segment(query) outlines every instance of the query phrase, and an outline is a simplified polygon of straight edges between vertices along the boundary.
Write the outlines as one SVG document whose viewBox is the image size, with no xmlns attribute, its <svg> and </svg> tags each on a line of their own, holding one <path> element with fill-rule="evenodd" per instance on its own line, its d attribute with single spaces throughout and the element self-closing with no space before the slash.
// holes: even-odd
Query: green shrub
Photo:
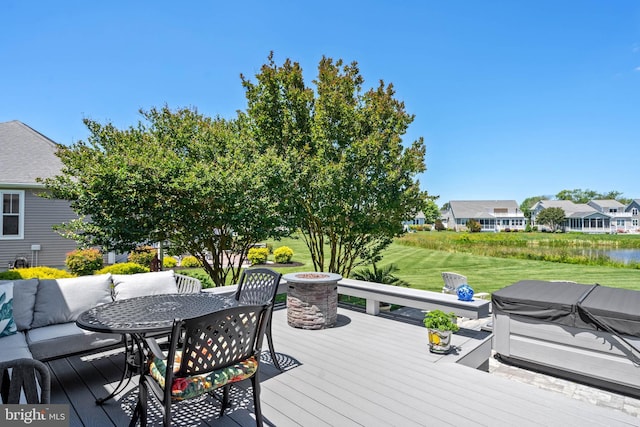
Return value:
<svg viewBox="0 0 640 427">
<path fill-rule="evenodd" d="M 201 262 L 194 256 L 189 255 L 182 258 L 181 263 L 181 267 L 188 268 L 197 268 L 202 267 Z"/>
<path fill-rule="evenodd" d="M 479 232 L 480 232 L 482 228 L 481 224 L 477 221 L 473 219 L 469 219 L 466 224 L 467 230 L 474 233 Z"/>
<path fill-rule="evenodd" d="M 119 263 L 115 264 L 105 267 L 97 271 L 93 274 L 105 274 L 109 273 L 114 274 L 132 274 L 149 272 L 151 270 L 149 268 L 136 263 L 129 262 L 125 263 Z"/>
<path fill-rule="evenodd" d="M 439 219 L 435 221 L 434 227 L 436 230 L 437 231 L 442 231 L 446 229 L 443 222 Z"/>
<path fill-rule="evenodd" d="M 198 270 L 184 270 L 180 271 L 180 275 L 181 274 L 198 279 L 201 282 L 202 288 L 212 288 L 216 286 L 213 281 L 209 275 L 199 268 Z"/>
<path fill-rule="evenodd" d="M 48 279 L 69 278 L 74 277 L 72 274 L 64 270 L 47 267 L 31 267 L 29 268 L 21 268 L 12 270 L 13 272 L 17 272 L 20 276 L 21 279 L 39 278 L 40 279 Z"/>
<path fill-rule="evenodd" d="M 248 252 L 247 257 L 251 263 L 251 265 L 262 264 L 266 263 L 269 254 L 269 250 L 265 247 L 266 248 L 251 248 Z"/>
<path fill-rule="evenodd" d="M 273 254 L 274 252 L 273 244 L 271 243 L 267 243 L 266 246 L 267 250 L 268 248 L 269 254 Z"/>
<path fill-rule="evenodd" d="M 78 249 L 67 253 L 66 255 L 65 264 L 72 273 L 78 276 L 91 275 L 97 270 L 103 267 L 103 255 L 98 249 L 92 248 L 88 248 L 86 249 Z"/>
<path fill-rule="evenodd" d="M 22 279 L 22 278 L 19 272 L 15 270 L 7 270 L 9 271 L 0 272 L 0 280 L 18 280 Z"/>
<path fill-rule="evenodd" d="M 177 261 L 174 257 L 168 256 L 164 256 L 163 259 L 163 267 L 171 269 L 177 266 Z"/>
<path fill-rule="evenodd" d="M 286 246 L 283 246 L 279 247 L 273 252 L 274 258 L 277 263 L 290 263 L 293 255 L 293 250 L 290 248 Z"/>
<path fill-rule="evenodd" d="M 151 262 L 154 257 L 156 253 L 156 249 L 150 246 L 142 246 L 135 249 L 130 253 L 128 257 L 128 261 L 134 263 L 147 267 L 151 268 Z"/>
</svg>

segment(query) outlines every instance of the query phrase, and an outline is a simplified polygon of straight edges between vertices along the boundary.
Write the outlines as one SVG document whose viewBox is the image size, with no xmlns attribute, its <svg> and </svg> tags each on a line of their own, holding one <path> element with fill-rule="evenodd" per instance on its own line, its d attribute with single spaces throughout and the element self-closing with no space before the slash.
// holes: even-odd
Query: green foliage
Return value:
<svg viewBox="0 0 640 427">
<path fill-rule="evenodd" d="M 372 268 L 373 269 L 368 269 L 356 270 L 352 272 L 350 277 L 354 279 L 377 283 L 399 286 L 409 287 L 409 283 L 395 276 L 393 273 L 399 270 L 395 264 L 391 264 L 379 269 L 374 262 Z"/>
<path fill-rule="evenodd" d="M 437 221 L 436 219 L 434 226 L 437 231 L 442 231 L 446 229 L 446 228 L 443 222 L 439 219 Z"/>
<path fill-rule="evenodd" d="M 164 256 L 163 259 L 163 267 L 169 269 L 171 269 L 177 266 L 177 261 L 174 257 L 170 256 Z"/>
<path fill-rule="evenodd" d="M 415 224 L 409 226 L 409 229 L 413 231 L 429 231 L 431 230 L 431 226 L 428 224 Z"/>
<path fill-rule="evenodd" d="M 536 215 L 535 219 L 538 224 L 547 225 L 552 231 L 556 231 L 565 220 L 565 213 L 563 209 L 558 207 L 551 207 L 542 210 Z"/>
<path fill-rule="evenodd" d="M 152 260 L 157 252 L 156 249 L 150 246 L 141 246 L 136 248 L 129 253 L 128 260 L 130 262 L 145 266 L 150 268 Z"/>
<path fill-rule="evenodd" d="M 66 254 L 65 264 L 70 271 L 77 276 L 92 275 L 97 270 L 103 267 L 103 255 L 98 249 L 92 248 L 87 249 L 80 249 L 72 251 Z"/>
<path fill-rule="evenodd" d="M 58 154 L 63 164 L 63 174 L 44 181 L 52 197 L 69 201 L 81 219 L 57 227 L 59 232 L 80 242 L 85 246 L 96 246 L 128 252 L 140 244 L 168 241 L 175 252 L 194 254 L 217 285 L 224 285 L 228 274 L 237 282 L 248 249 L 254 243 L 286 235 L 291 227 L 287 204 L 293 202 L 290 198 L 281 196 L 292 186 L 288 181 L 290 170 L 288 163 L 274 152 L 275 147 L 262 146 L 248 128 L 248 118 L 242 114 L 233 120 L 203 116 L 194 109 L 171 110 L 166 107 L 141 112 L 143 120 L 127 129 L 118 129 L 112 123 L 103 124 L 87 119 L 83 120 L 89 131 L 87 140 L 60 147 Z M 230 268 L 225 267 L 227 254 L 239 254 L 241 259 Z M 215 262 L 207 263 L 205 257 L 212 257 Z M 286 149 L 284 140 L 277 144 Z"/>
<path fill-rule="evenodd" d="M 251 132 L 264 149 L 273 148 L 289 166 L 289 181 L 282 191 L 287 194 L 283 213 L 291 216 L 301 231 L 316 270 L 334 272 L 347 276 L 355 266 L 371 263 L 402 229 L 401 224 L 425 208 L 428 195 L 420 190 L 416 175 L 424 171 L 425 146 L 422 137 L 412 143 L 403 143 L 402 138 L 415 117 L 405 111 L 404 103 L 396 99 L 393 86 L 380 81 L 378 85 L 366 91 L 362 89 L 364 81 L 355 62 L 348 64 L 325 57 L 320 60 L 314 89 L 305 85 L 300 65 L 288 59 L 281 65 L 275 64 L 272 53 L 252 82 L 242 77 L 248 102 L 247 117 Z"/>
<path fill-rule="evenodd" d="M 123 275 L 149 272 L 151 270 L 149 268 L 136 263 L 130 262 L 124 263 L 119 263 L 107 266 L 95 272 L 96 275 L 101 274 L 105 274 L 109 273 L 114 274 L 123 274 Z"/>
<path fill-rule="evenodd" d="M 619 200 L 624 204 L 628 204 L 629 199 L 622 198 L 622 193 L 617 191 L 610 191 L 606 193 L 601 193 L 591 190 L 573 189 L 575 190 L 561 190 L 555 197 L 559 200 L 568 200 L 577 203 L 587 203 L 592 200 Z"/>
<path fill-rule="evenodd" d="M 202 288 L 211 288 L 216 287 L 211 278 L 211 277 L 202 270 L 198 269 L 199 270 L 180 270 L 180 274 L 181 274 L 198 279 L 201 282 Z"/>
<path fill-rule="evenodd" d="M 49 267 L 45 267 L 41 266 L 42 267 L 18 268 L 11 271 L 18 273 L 21 279 L 28 279 L 32 278 L 47 279 L 70 278 L 75 276 L 64 270 L 57 269 Z"/>
<path fill-rule="evenodd" d="M 531 218 L 531 208 L 538 202 L 542 200 L 547 200 L 549 199 L 545 196 L 535 196 L 527 198 L 519 205 L 520 209 L 523 213 L 526 218 L 529 219 Z"/>
<path fill-rule="evenodd" d="M 269 243 L 266 243 L 266 248 L 268 249 L 269 253 L 269 254 L 273 254 L 274 250 L 273 244 Z"/>
<path fill-rule="evenodd" d="M 480 223 L 477 221 L 473 219 L 469 219 L 466 224 L 466 227 L 468 231 L 475 233 L 480 232 L 482 228 Z"/>
<path fill-rule="evenodd" d="M 16 270 L 10 270 L 6 271 L 0 272 L 0 280 L 18 280 L 22 279 L 22 277 L 18 271 Z"/>
<path fill-rule="evenodd" d="M 202 264 L 200 260 L 194 256 L 190 255 L 189 255 L 187 256 L 186 256 L 181 259 L 180 266 L 184 268 L 189 268 L 202 267 Z"/>
<path fill-rule="evenodd" d="M 286 246 L 281 246 L 276 249 L 273 253 L 275 261 L 275 262 L 280 263 L 290 263 L 294 253 L 292 249 Z"/>
<path fill-rule="evenodd" d="M 440 210 L 434 199 L 432 198 L 427 200 L 426 205 L 423 211 L 425 218 L 426 223 L 432 224 L 439 220 L 441 215 Z"/>
<path fill-rule="evenodd" d="M 454 312 L 448 313 L 444 313 L 443 311 L 435 309 L 437 310 L 431 310 L 426 313 L 423 321 L 426 328 L 439 330 L 442 331 L 449 331 L 456 332 L 460 329 L 456 322 L 456 316 Z"/>
<path fill-rule="evenodd" d="M 251 263 L 251 265 L 262 264 L 266 263 L 268 258 L 269 252 L 268 248 L 252 248 L 248 250 L 247 258 Z"/>
</svg>

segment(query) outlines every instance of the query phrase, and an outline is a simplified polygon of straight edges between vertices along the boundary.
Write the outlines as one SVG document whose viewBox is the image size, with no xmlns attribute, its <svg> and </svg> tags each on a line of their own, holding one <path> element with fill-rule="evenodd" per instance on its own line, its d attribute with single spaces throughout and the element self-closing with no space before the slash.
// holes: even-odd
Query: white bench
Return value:
<svg viewBox="0 0 640 427">
<path fill-rule="evenodd" d="M 439 309 L 446 312 L 453 312 L 459 317 L 476 319 L 490 316 L 490 300 L 475 299 L 471 301 L 462 301 L 458 299 L 457 295 L 389 285 L 350 279 L 343 279 L 338 282 L 338 293 L 366 299 L 366 313 L 374 315 L 379 314 L 379 302 L 384 302 L 426 310 Z"/>
<path fill-rule="evenodd" d="M 366 313 L 374 315 L 379 315 L 379 302 L 385 302 L 425 310 L 439 309 L 446 312 L 453 312 L 459 317 L 474 319 L 482 318 L 490 316 L 490 300 L 476 299 L 472 301 L 460 301 L 456 295 L 382 284 L 351 279 L 341 279 L 338 283 L 338 294 L 347 295 L 366 299 Z M 236 285 L 217 288 L 207 289 L 203 291 L 231 295 L 235 292 Z M 285 280 L 281 280 L 277 294 L 286 294 L 288 287 Z"/>
</svg>

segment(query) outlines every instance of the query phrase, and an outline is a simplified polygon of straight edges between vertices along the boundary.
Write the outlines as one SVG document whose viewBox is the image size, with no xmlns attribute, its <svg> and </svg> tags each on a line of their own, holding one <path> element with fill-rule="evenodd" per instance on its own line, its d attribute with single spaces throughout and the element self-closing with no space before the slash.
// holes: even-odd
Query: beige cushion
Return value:
<svg viewBox="0 0 640 427">
<path fill-rule="evenodd" d="M 141 273 L 129 275 L 113 275 L 114 291 L 114 299 L 117 300 L 149 295 L 166 294 L 178 293 L 175 277 L 173 270 L 159 272 Z"/>
<path fill-rule="evenodd" d="M 35 302 L 34 317 L 31 328 L 75 321 L 82 312 L 100 304 L 111 302 L 111 274 L 104 275 L 84 276 L 75 278 L 53 279 L 42 279 L 39 284 Z"/>
</svg>

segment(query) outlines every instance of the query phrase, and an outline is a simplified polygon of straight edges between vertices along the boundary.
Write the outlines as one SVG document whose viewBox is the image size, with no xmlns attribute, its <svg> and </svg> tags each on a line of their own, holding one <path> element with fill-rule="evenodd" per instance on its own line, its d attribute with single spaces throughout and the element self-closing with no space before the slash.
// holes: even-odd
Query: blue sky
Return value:
<svg viewBox="0 0 640 427">
<path fill-rule="evenodd" d="M 288 58 L 301 63 L 308 85 L 316 75 L 317 65 L 322 56 L 358 62 L 366 86 L 375 86 L 380 79 L 395 85 L 397 96 L 416 117 L 404 140 L 425 137 L 427 172 L 418 177 L 424 190 L 440 196 L 439 205 L 449 200 L 514 199 L 519 203 L 530 196 L 553 195 L 564 189 L 588 189 L 600 192 L 621 191 L 626 198 L 640 198 L 638 175 L 640 132 L 640 2 L 636 0 L 438 1 L 264 1 L 260 2 L 170 1 L 109 2 L 4 0 L 0 1 L 0 121 L 20 120 L 62 145 L 87 138 L 88 133 L 81 120 L 86 117 L 126 129 L 141 120 L 137 110 L 166 105 L 172 108 L 194 107 L 206 115 L 231 117 L 246 105 L 239 75 L 254 77 L 272 49 L 279 64 Z"/>
</svg>

